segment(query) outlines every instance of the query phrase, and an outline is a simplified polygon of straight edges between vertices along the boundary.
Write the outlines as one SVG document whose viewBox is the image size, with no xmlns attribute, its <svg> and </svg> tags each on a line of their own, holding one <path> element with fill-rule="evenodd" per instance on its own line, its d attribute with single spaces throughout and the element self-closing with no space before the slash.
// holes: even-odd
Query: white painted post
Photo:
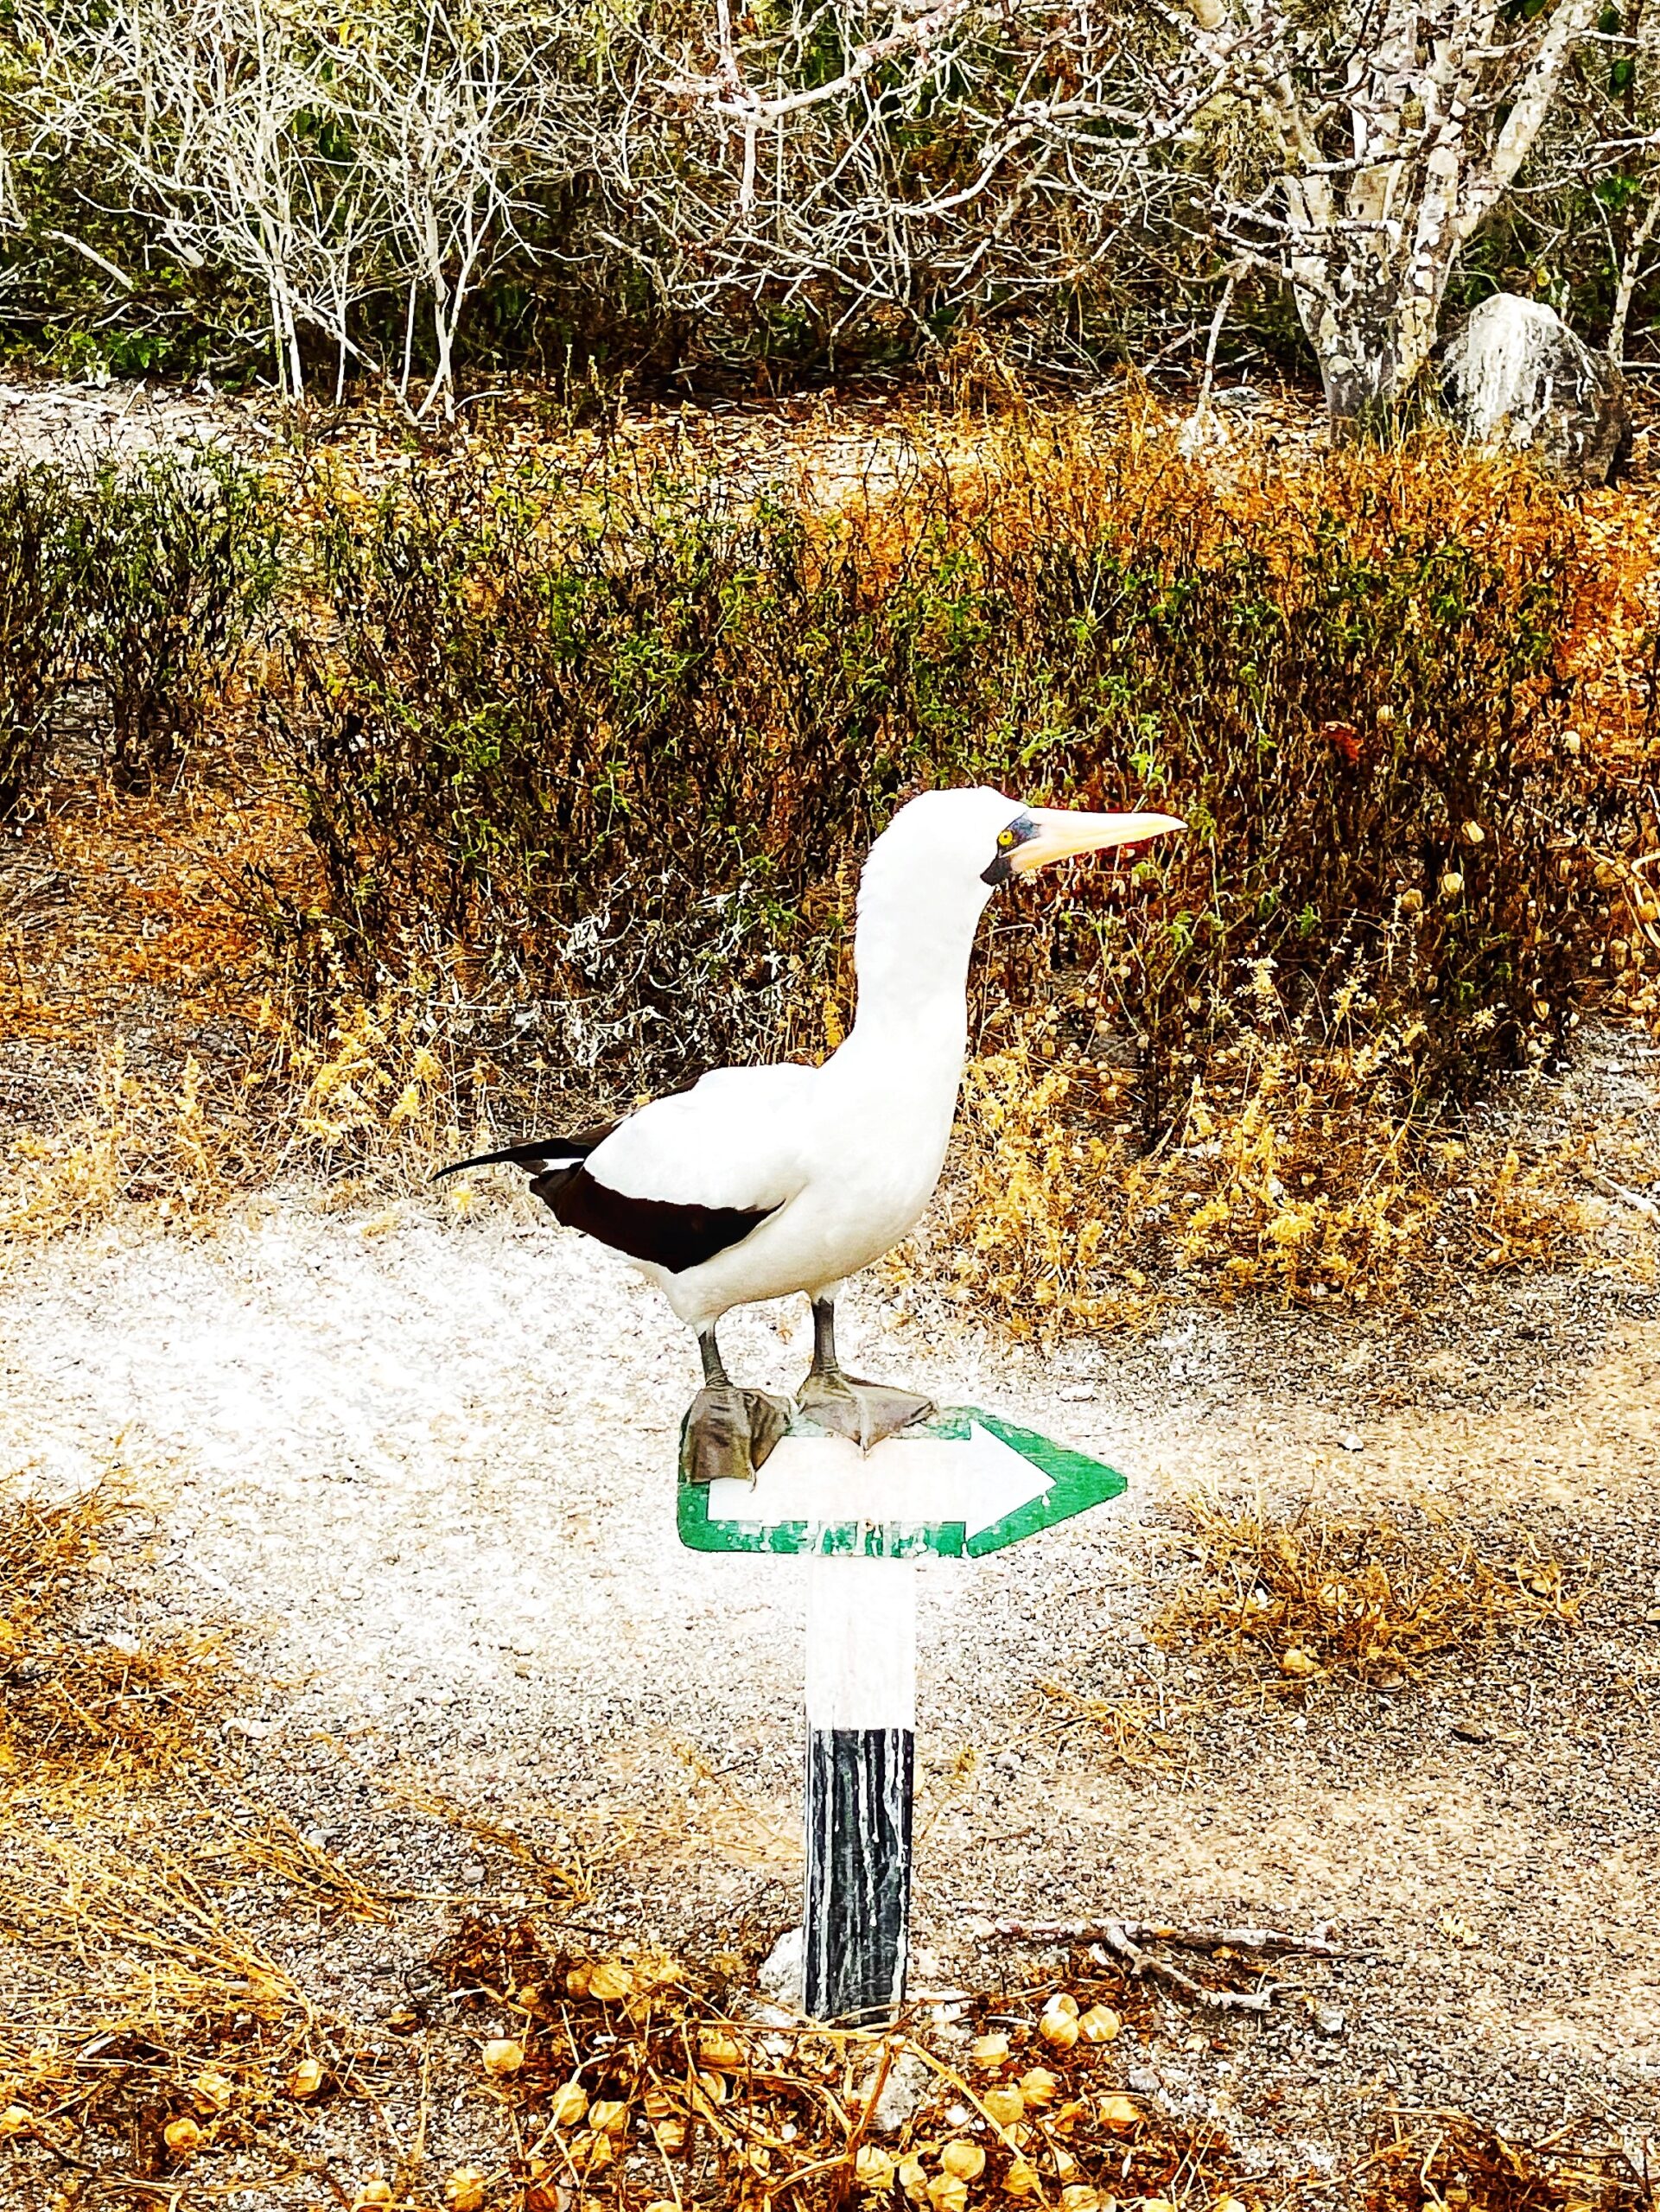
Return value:
<svg viewBox="0 0 1660 2212">
<path fill-rule="evenodd" d="M 862 1454 L 851 1440 L 795 1431 L 781 1438 L 751 1484 L 724 1478 L 704 1486 L 681 1479 L 676 1513 L 682 1542 L 700 1552 L 803 1556 L 808 1560 L 806 1851 L 803 1994 L 807 2014 L 825 2023 L 867 2022 L 887 2018 L 905 1997 L 909 1915 L 914 1748 L 917 1557 L 976 1558 L 1033 1535 L 1123 1491 L 1125 1478 L 1101 1463 L 978 1408 L 959 1406 Z"/>
<path fill-rule="evenodd" d="M 819 1555 L 809 1560 L 805 1694 L 807 1724 L 804 2001 L 809 2018 L 855 2024 L 889 2018 L 905 1995 L 910 1899 L 916 1665 L 916 1567 L 912 1560 Z"/>
</svg>

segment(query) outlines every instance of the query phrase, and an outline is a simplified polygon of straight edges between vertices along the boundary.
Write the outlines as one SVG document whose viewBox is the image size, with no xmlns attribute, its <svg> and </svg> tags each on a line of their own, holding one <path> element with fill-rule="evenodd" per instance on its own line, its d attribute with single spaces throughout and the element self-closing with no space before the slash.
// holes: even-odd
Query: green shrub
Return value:
<svg viewBox="0 0 1660 2212">
<path fill-rule="evenodd" d="M 985 779 L 1032 799 L 1179 810 L 1192 829 L 1125 873 L 1103 866 L 1023 893 L 988 940 L 982 1008 L 1064 1000 L 1072 1024 L 1141 1058 L 1140 1112 L 1161 1128 L 1269 994 L 1309 1043 L 1374 1041 L 1367 1067 L 1412 1100 L 1472 1095 L 1495 1070 L 1540 1055 L 1592 986 L 1610 917 L 1597 866 L 1630 835 L 1629 790 L 1574 728 L 1592 714 L 1575 646 L 1593 610 L 1594 569 L 1573 507 L 1522 469 L 1469 464 L 1432 442 L 1224 484 L 1130 429 L 1086 447 L 1022 435 L 982 475 L 920 465 L 900 494 L 836 515 L 731 504 L 716 486 L 557 481 L 492 459 L 417 474 L 369 503 L 328 476 L 312 486 L 317 586 L 333 612 L 326 635 L 309 610 L 288 627 L 292 690 L 272 710 L 329 886 L 332 957 L 377 987 L 460 957 L 468 985 L 518 1002 L 520 1044 L 626 1091 L 716 1062 L 820 1042 L 817 998 L 845 995 L 836 946 L 859 854 L 900 798 L 922 785 Z"/>
<path fill-rule="evenodd" d="M 261 480 L 244 465 L 210 448 L 104 461 L 66 508 L 60 554 L 73 607 L 73 648 L 85 675 L 97 683 L 108 703 L 113 766 L 124 780 L 143 780 L 173 766 L 200 727 L 204 709 L 274 587 L 277 550 L 275 524 Z"/>
<path fill-rule="evenodd" d="M 0 820 L 14 813 L 35 791 L 49 750 L 52 714 L 65 664 L 68 594 L 61 557 L 62 480 L 56 471 L 39 467 L 19 467 L 0 477 Z"/>
<path fill-rule="evenodd" d="M 260 480 L 239 462 L 209 450 L 104 460 L 92 472 L 45 463 L 16 469 L 0 480 L 0 813 L 12 811 L 41 785 L 49 769 L 53 741 L 71 688 L 91 683 L 105 703 L 111 762 L 124 781 L 142 780 L 170 766 L 198 729 L 214 687 L 222 684 L 272 590 L 277 572 L 278 526 Z"/>
</svg>

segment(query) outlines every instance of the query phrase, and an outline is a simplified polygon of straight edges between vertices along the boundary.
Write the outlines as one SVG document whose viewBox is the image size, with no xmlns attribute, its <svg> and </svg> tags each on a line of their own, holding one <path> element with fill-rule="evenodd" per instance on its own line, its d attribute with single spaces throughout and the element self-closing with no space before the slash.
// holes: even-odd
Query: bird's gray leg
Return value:
<svg viewBox="0 0 1660 2212">
<path fill-rule="evenodd" d="M 839 1374 L 840 1369 L 835 1339 L 834 1300 L 820 1299 L 812 1300 L 811 1308 L 814 1329 L 814 1345 L 811 1375 Z"/>
<path fill-rule="evenodd" d="M 787 1427 L 792 1409 L 789 1402 L 763 1392 L 742 1389 L 730 1382 L 721 1357 L 713 1323 L 696 1332 L 705 1381 L 682 1423 L 679 1471 L 685 1480 L 704 1484 L 725 1477 L 751 1481 Z"/>
<path fill-rule="evenodd" d="M 845 1376 L 836 1350 L 833 1299 L 813 1300 L 814 1344 L 812 1363 L 795 1402 L 801 1414 L 828 1432 L 848 1436 L 865 1451 L 884 1438 L 932 1414 L 934 1405 L 925 1396 Z"/>
</svg>

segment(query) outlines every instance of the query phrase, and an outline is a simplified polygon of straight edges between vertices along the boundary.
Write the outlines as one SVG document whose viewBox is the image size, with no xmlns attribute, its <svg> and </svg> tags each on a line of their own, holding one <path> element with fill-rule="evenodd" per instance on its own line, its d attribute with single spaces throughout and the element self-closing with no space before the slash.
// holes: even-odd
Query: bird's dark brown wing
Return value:
<svg viewBox="0 0 1660 2212">
<path fill-rule="evenodd" d="M 633 1198 L 609 1188 L 580 1162 L 552 1167 L 535 1179 L 531 1189 L 562 1222 L 635 1259 L 652 1262 L 677 1274 L 703 1264 L 744 1239 L 777 1209 L 746 1210 Z"/>
</svg>

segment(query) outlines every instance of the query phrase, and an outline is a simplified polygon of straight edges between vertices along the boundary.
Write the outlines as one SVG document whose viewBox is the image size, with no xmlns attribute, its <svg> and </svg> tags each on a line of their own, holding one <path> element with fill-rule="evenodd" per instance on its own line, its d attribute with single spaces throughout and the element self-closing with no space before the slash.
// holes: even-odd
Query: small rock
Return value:
<svg viewBox="0 0 1660 2212">
<path fill-rule="evenodd" d="M 1340 2006 L 1328 2004 L 1317 2004 L 1313 2010 L 1313 2022 L 1318 2032 L 1326 2037 L 1339 2037 L 1345 2033 L 1346 2026 L 1346 2015 Z"/>
<path fill-rule="evenodd" d="M 933 2078 L 932 2069 L 918 2053 L 907 2051 L 895 2056 L 872 2115 L 872 2126 L 878 2133 L 894 2134 L 913 2115 Z"/>
<path fill-rule="evenodd" d="M 799 2008 L 803 2002 L 805 1986 L 805 1938 L 803 1928 L 795 1927 L 781 1934 L 757 1972 L 757 1985 L 761 1993 L 776 2002 Z"/>
<path fill-rule="evenodd" d="M 1619 371 L 1604 356 L 1587 348 L 1548 304 L 1499 292 L 1477 307 L 1447 353 L 1441 372 L 1441 395 L 1453 421 L 1466 436 L 1479 443 L 1531 451 L 1545 468 L 1568 481 L 1589 485 L 1605 484 L 1630 444 L 1631 416 Z"/>
<path fill-rule="evenodd" d="M 1359 1452 L 1363 1448 L 1362 1439 L 1352 1431 L 1343 1433 L 1339 1440 L 1342 1450 L 1351 1452 Z"/>
</svg>

